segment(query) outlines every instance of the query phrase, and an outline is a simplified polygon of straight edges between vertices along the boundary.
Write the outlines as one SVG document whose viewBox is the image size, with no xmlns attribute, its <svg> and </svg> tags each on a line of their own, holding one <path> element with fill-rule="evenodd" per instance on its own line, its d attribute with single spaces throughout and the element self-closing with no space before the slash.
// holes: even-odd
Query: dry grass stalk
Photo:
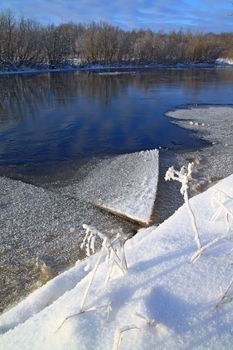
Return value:
<svg viewBox="0 0 233 350">
<path fill-rule="evenodd" d="M 225 303 L 229 302 L 233 300 L 233 297 L 228 294 L 231 289 L 233 285 L 233 277 L 232 279 L 227 287 L 224 292 L 222 290 L 221 295 L 221 297 L 219 302 L 217 303 L 216 308 L 217 308 L 221 305 Z"/>
</svg>

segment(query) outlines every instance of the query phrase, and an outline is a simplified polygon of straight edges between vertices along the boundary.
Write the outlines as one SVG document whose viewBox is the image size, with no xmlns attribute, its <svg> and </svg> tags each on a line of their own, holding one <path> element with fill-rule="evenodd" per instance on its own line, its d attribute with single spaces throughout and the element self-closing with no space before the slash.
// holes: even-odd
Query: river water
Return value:
<svg viewBox="0 0 233 350">
<path fill-rule="evenodd" d="M 73 264 L 84 255 L 79 249 L 80 241 L 77 228 L 84 217 L 94 222 L 104 230 L 120 227 L 128 234 L 134 233 L 138 226 L 100 211 L 89 206 L 62 195 L 62 186 L 79 181 L 103 158 L 148 149 L 161 148 L 161 174 L 175 153 L 204 147 L 205 143 L 189 131 L 174 124 L 164 113 L 186 105 L 215 104 L 233 104 L 233 69 L 216 68 L 188 69 L 131 70 L 114 72 L 82 72 L 31 74 L 0 77 L 0 177 L 5 175 L 6 179 L 1 178 L 1 192 L 5 198 L 0 204 L 0 237 L 1 243 L 0 254 L 1 310 L 19 299 L 51 277 Z M 160 222 L 168 215 L 169 211 L 161 216 Z M 73 232 L 75 227 L 75 234 L 67 236 L 67 231 Z M 13 181 L 9 178 L 22 180 L 22 182 Z"/>
</svg>

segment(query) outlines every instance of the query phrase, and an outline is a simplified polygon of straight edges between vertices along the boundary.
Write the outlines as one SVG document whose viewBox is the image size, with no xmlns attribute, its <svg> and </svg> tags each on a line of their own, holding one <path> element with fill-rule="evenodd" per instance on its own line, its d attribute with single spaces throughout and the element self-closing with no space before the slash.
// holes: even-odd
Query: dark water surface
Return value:
<svg viewBox="0 0 233 350">
<path fill-rule="evenodd" d="M 86 158 L 93 156 L 116 154 L 160 147 L 181 148 L 197 146 L 201 143 L 196 140 L 185 130 L 171 123 L 164 113 L 180 105 L 205 103 L 216 104 L 225 104 L 232 103 L 233 69 L 161 69 L 132 72 L 121 72 L 121 74 L 105 74 L 78 72 L 30 75 L 0 76 L 0 165 L 54 162 Z"/>
</svg>

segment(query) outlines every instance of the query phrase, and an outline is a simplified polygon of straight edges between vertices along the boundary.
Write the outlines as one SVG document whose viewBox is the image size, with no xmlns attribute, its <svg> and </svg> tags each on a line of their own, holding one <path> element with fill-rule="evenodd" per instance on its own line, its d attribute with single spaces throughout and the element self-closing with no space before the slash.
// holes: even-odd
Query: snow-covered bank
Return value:
<svg viewBox="0 0 233 350">
<path fill-rule="evenodd" d="M 24 302 L 0 317 L 1 330 L 7 332 L 0 337 L 0 348 L 5 350 L 10 349 L 82 349 L 112 349 L 116 334 L 122 331 L 122 342 L 119 349 L 223 349 L 228 350 L 232 347 L 233 337 L 233 302 L 224 304 L 216 308 L 221 296 L 220 290 L 226 288 L 233 276 L 231 261 L 232 253 L 232 219 L 230 232 L 227 233 L 227 227 L 224 218 L 224 211 L 220 212 L 215 221 L 210 221 L 218 208 L 218 204 L 210 205 L 215 191 L 220 190 L 233 198 L 233 174 L 218 183 L 207 191 L 191 199 L 191 205 L 196 216 L 203 244 L 225 235 L 229 238 L 208 249 L 193 265 L 190 260 L 196 248 L 189 216 L 186 207 L 182 206 L 175 214 L 158 227 L 143 229 L 132 239 L 127 242 L 125 247 L 129 271 L 124 277 L 117 269 L 113 278 L 105 287 L 104 282 L 107 271 L 106 261 L 102 261 L 98 269 L 92 286 L 89 292 L 83 314 L 79 314 L 81 300 L 89 280 L 91 272 L 80 279 L 79 270 L 84 270 L 84 261 L 69 271 L 74 287 L 61 293 L 60 297 L 48 306 L 43 301 L 47 289 L 51 291 L 51 283 L 59 289 L 64 276 L 64 285 L 67 272 L 41 288 L 36 295 L 30 295 Z M 233 213 L 233 203 L 231 198 L 226 207 Z M 91 266 L 98 259 L 98 255 L 92 257 Z M 42 307 L 35 308 L 41 302 Z M 27 311 L 31 303 L 32 309 Z"/>
<path fill-rule="evenodd" d="M 53 67 L 55 68 L 43 67 L 38 68 L 34 67 L 23 67 L 11 69 L 5 69 L 1 70 L 0 68 L 0 76 L 10 75 L 19 74 L 31 74 L 42 73 L 61 72 L 68 72 L 77 71 L 77 67 L 73 66 L 65 66 L 63 67 Z"/>
<path fill-rule="evenodd" d="M 122 71 L 135 69 L 136 70 L 145 69 L 178 68 L 176 69 L 189 68 L 212 68 L 225 65 L 230 67 L 232 64 L 232 60 L 228 59 L 219 59 L 212 63 L 197 63 L 193 62 L 181 63 L 164 63 L 134 64 L 98 64 L 72 65 L 71 66 L 67 65 L 56 67 L 51 68 L 47 67 L 41 67 L 37 68 L 33 67 L 23 67 L 11 69 L 6 69 L 0 70 L 0 76 L 6 75 L 23 74 L 47 73 L 60 72 L 85 71 L 96 71 L 103 75 L 107 74 L 114 75 L 122 74 Z M 108 71 L 105 74 L 104 71 Z"/>
</svg>

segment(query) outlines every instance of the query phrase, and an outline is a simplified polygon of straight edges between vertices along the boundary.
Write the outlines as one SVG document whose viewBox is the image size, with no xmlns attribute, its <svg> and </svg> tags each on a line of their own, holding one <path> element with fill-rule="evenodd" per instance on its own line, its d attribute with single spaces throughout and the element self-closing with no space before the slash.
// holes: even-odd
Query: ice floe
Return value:
<svg viewBox="0 0 233 350">
<path fill-rule="evenodd" d="M 83 198 L 99 207 L 121 216 L 126 217 L 146 225 L 150 223 L 157 192 L 159 169 L 159 151 L 155 149 L 148 151 L 143 151 L 129 154 L 125 154 L 103 160 L 95 166 L 93 170 L 81 182 L 73 183 L 61 189 L 61 193 L 77 198 Z"/>
</svg>

